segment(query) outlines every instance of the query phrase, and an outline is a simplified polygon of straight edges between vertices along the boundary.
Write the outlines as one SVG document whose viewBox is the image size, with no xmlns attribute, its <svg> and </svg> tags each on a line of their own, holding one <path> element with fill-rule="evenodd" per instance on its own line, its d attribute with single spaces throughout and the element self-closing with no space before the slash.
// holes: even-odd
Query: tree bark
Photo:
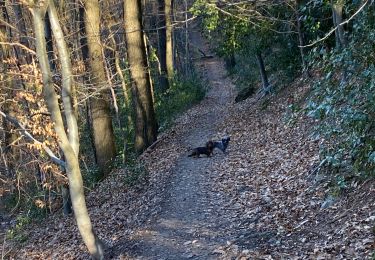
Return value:
<svg viewBox="0 0 375 260">
<path fill-rule="evenodd" d="M 52 0 L 48 10 L 48 16 L 50 21 L 50 25 L 55 39 L 61 65 L 62 79 L 62 99 L 64 108 L 64 112 L 66 119 L 66 125 L 69 130 L 68 135 L 69 142 L 71 145 L 78 159 L 79 149 L 79 140 L 78 127 L 76 115 L 73 106 L 73 101 L 75 98 L 75 91 L 73 91 L 73 82 L 72 67 L 70 58 L 70 54 L 64 38 L 63 32 L 59 23 L 59 18 Z"/>
<path fill-rule="evenodd" d="M 143 151 L 156 140 L 157 134 L 157 124 L 152 99 L 150 78 L 148 72 L 145 45 L 143 39 L 141 5 L 141 0 L 124 0 L 124 24 L 127 47 L 128 58 L 131 76 L 133 80 L 132 92 L 135 115 L 135 149 L 137 153 L 141 153 Z"/>
<path fill-rule="evenodd" d="M 173 59 L 174 61 L 173 52 L 173 37 L 172 16 L 172 4 L 173 4 L 172 0 L 165 0 L 165 14 L 166 34 L 166 61 L 167 73 L 169 81 L 173 80 L 174 72 L 174 64 Z"/>
<path fill-rule="evenodd" d="M 59 145 L 63 152 L 66 160 L 66 170 L 69 180 L 70 194 L 73 208 L 78 227 L 84 242 L 88 248 L 91 255 L 94 259 L 104 259 L 103 245 L 93 231 L 91 223 L 86 206 L 83 187 L 83 182 L 79 166 L 78 156 L 69 140 L 65 130 L 62 116 L 58 102 L 58 98 L 53 85 L 51 69 L 48 60 L 46 48 L 44 21 L 45 14 L 47 7 L 49 8 L 49 13 L 54 12 L 50 8 L 54 8 L 52 0 L 49 7 L 48 3 L 40 4 L 36 7 L 32 7 L 31 11 L 33 15 L 33 21 L 36 44 L 37 55 L 42 73 L 43 87 L 43 92 L 48 109 L 51 114 L 52 121 L 54 122 L 54 127 L 59 139 Z M 63 105 L 67 103 L 66 97 L 64 97 Z M 67 114 L 69 110 L 65 110 L 65 117 L 69 116 Z M 58 21 L 55 21 L 57 26 L 59 25 Z M 63 88 L 68 87 L 64 83 Z M 69 90 L 64 90 L 66 94 Z M 53 16 L 49 19 L 54 19 Z M 75 114 L 71 111 L 70 113 Z"/>
<path fill-rule="evenodd" d="M 102 178 L 109 173 L 109 167 L 111 160 L 113 160 L 116 154 L 115 141 L 113 130 L 112 121 L 108 99 L 109 94 L 109 90 L 106 85 L 106 78 L 103 59 L 100 35 L 100 12 L 98 0 L 84 0 L 85 12 L 85 29 L 88 48 L 89 62 L 91 70 L 91 81 L 97 89 L 96 93 L 90 100 L 91 113 L 93 133 L 97 163 Z"/>
<path fill-rule="evenodd" d="M 338 28 L 335 31 L 336 43 L 336 47 L 339 48 L 345 48 L 347 45 L 347 41 L 343 25 L 339 25 L 343 22 L 343 13 L 344 1 L 342 0 L 331 0 L 332 9 L 333 25 Z"/>
<path fill-rule="evenodd" d="M 296 1 L 295 10 L 295 14 L 297 23 L 297 27 L 299 44 L 300 47 L 299 47 L 302 64 L 303 71 L 307 71 L 307 65 L 305 60 L 305 56 L 304 49 L 302 46 L 304 46 L 304 36 L 302 30 L 302 26 L 301 17 L 299 9 L 300 5 L 299 1 Z"/>
<path fill-rule="evenodd" d="M 16 83 L 13 78 L 9 75 L 9 71 L 13 70 L 17 65 L 12 62 L 10 64 L 2 61 L 9 61 L 14 59 L 14 48 L 8 45 L 0 45 L 0 93 L 4 98 L 3 108 L 6 113 L 13 117 L 15 116 L 15 103 L 12 99 L 16 90 Z M 8 177 L 14 177 L 14 169 L 15 163 L 19 160 L 20 154 L 16 144 L 17 136 L 13 126 L 5 119 L 3 122 L 3 128 L 5 133 L 4 138 L 5 149 L 0 151 L 3 152 L 4 160 Z M 5 26 L 0 26 L 0 42 L 12 42 L 12 37 L 13 31 Z M 0 20 L 10 23 L 5 2 L 0 2 Z"/>
<path fill-rule="evenodd" d="M 166 58 L 166 46 L 167 48 L 166 41 L 167 37 L 166 32 L 166 27 L 165 6 L 165 0 L 158 0 L 158 49 L 160 68 L 160 76 L 159 80 L 161 89 L 162 92 L 166 91 L 169 87 L 168 76 Z"/>
<path fill-rule="evenodd" d="M 259 68 L 259 70 L 261 77 L 263 89 L 266 90 L 268 88 L 269 84 L 265 68 L 264 63 L 262 56 L 260 52 L 258 52 L 257 54 L 256 52 L 256 57 Z"/>
</svg>

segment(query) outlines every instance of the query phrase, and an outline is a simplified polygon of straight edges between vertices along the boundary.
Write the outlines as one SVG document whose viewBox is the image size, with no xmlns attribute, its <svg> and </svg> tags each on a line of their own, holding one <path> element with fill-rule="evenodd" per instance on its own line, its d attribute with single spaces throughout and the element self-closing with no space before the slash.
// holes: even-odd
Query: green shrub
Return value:
<svg viewBox="0 0 375 260">
<path fill-rule="evenodd" d="M 348 47 L 342 50 L 321 51 L 324 49 L 316 46 L 311 52 L 310 61 L 315 70 L 322 72 L 321 77 L 314 83 L 312 94 L 306 109 L 307 114 L 320 122 L 315 129 L 315 136 L 325 141 L 320 148 L 322 164 L 338 169 L 336 172 L 348 172 L 363 177 L 373 177 L 375 172 L 375 70 L 374 45 L 375 37 L 374 26 L 370 26 L 367 20 L 368 16 L 365 12 L 353 25 L 352 38 Z M 343 183 L 341 179 L 337 184 Z"/>
<path fill-rule="evenodd" d="M 164 93 L 156 93 L 156 102 L 155 106 L 157 118 L 161 131 L 169 127 L 174 118 L 179 114 L 185 110 L 189 108 L 194 104 L 198 103 L 204 97 L 206 90 L 201 81 L 198 77 L 193 77 L 189 79 L 184 79 L 176 78 L 172 83 L 169 89 Z"/>
</svg>

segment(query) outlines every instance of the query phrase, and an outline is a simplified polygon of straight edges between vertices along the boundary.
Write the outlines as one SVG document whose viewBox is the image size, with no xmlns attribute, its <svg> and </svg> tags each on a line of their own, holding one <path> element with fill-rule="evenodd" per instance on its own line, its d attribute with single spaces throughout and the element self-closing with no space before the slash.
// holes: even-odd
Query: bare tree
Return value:
<svg viewBox="0 0 375 260">
<path fill-rule="evenodd" d="M 65 168 L 68 176 L 70 192 L 74 213 L 80 233 L 91 255 L 95 259 L 103 259 L 104 252 L 102 243 L 94 233 L 88 213 L 85 201 L 82 176 L 80 170 L 78 158 L 78 151 L 79 147 L 78 138 L 78 129 L 74 111 L 72 107 L 71 70 L 69 52 L 66 45 L 55 8 L 53 0 L 50 1 L 33 3 L 29 5 L 33 18 L 34 31 L 36 40 L 36 50 L 42 74 L 43 84 L 43 94 L 54 125 L 54 127 L 59 139 L 59 145 L 64 154 L 66 161 Z M 49 63 L 46 49 L 45 28 L 44 20 L 47 9 L 48 11 L 52 31 L 57 44 L 62 71 L 62 101 L 64 108 L 64 114 L 67 124 L 67 129 L 64 128 L 63 117 L 59 106 L 57 94 L 53 85 L 51 69 Z"/>
</svg>

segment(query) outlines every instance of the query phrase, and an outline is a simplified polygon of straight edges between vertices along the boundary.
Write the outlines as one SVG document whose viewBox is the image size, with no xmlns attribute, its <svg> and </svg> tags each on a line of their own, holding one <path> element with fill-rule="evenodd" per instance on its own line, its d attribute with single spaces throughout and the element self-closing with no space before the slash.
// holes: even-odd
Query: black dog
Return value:
<svg viewBox="0 0 375 260">
<path fill-rule="evenodd" d="M 208 157 L 210 157 L 212 154 L 214 147 L 214 142 L 210 141 L 208 141 L 205 147 L 198 147 L 193 149 L 192 152 L 188 157 L 198 157 L 202 154 L 204 154 Z"/>
<path fill-rule="evenodd" d="M 224 153 L 225 153 L 228 146 L 229 145 L 230 137 L 225 137 L 223 138 L 219 141 L 214 141 L 213 144 L 213 148 L 217 148 L 219 149 Z"/>
</svg>

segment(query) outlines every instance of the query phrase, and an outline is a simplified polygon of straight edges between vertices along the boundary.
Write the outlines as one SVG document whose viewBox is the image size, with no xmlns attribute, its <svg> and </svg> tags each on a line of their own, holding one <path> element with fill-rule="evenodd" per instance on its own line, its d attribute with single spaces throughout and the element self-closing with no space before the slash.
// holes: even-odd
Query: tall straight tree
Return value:
<svg viewBox="0 0 375 260">
<path fill-rule="evenodd" d="M 141 4 L 141 0 L 124 0 L 124 26 L 127 46 L 128 60 L 130 68 L 130 71 L 133 82 L 132 89 L 132 96 L 135 115 L 135 149 L 137 153 L 141 153 L 143 151 L 157 139 L 157 125 L 154 108 L 152 100 L 151 84 L 148 69 L 146 53 L 146 49 L 143 38 Z"/>
<path fill-rule="evenodd" d="M 165 0 L 165 14 L 166 34 L 166 62 L 168 78 L 170 80 L 173 78 L 174 74 L 174 66 L 173 45 L 173 37 L 172 16 L 172 10 L 173 0 Z"/>
<path fill-rule="evenodd" d="M 64 155 L 66 161 L 63 165 L 67 172 L 73 209 L 79 230 L 86 245 L 93 259 L 104 259 L 103 245 L 94 232 L 91 223 L 88 213 L 85 201 L 82 176 L 80 170 L 78 158 L 79 147 L 78 130 L 77 122 L 72 104 L 72 81 L 71 64 L 68 50 L 66 45 L 53 0 L 33 3 L 30 7 L 33 17 L 34 32 L 35 34 L 37 55 L 42 73 L 43 89 L 44 96 L 48 109 L 51 114 L 51 118 L 54 123 L 54 127 L 59 140 L 59 145 Z M 67 130 L 65 130 L 63 118 L 58 101 L 58 97 L 53 84 L 51 68 L 48 59 L 48 55 L 46 49 L 45 26 L 44 21 L 47 9 L 52 30 L 56 43 L 61 64 L 62 79 L 61 98 L 66 122 Z"/>
<path fill-rule="evenodd" d="M 0 89 L 2 97 L 5 97 L 5 100 L 0 100 L 3 101 L 2 106 L 6 113 L 13 117 L 15 116 L 15 104 L 12 100 L 16 87 L 13 78 L 8 75 L 11 68 L 11 64 L 8 64 L 11 59 L 14 55 L 11 45 L 0 44 Z M 13 176 L 13 157 L 18 158 L 18 153 L 15 145 L 11 145 L 17 140 L 17 136 L 15 131 L 12 131 L 12 126 L 4 119 L 3 126 L 5 133 L 3 143 L 7 149 L 1 149 L 0 152 L 8 151 L 4 153 L 5 156 L 2 162 L 6 170 L 8 177 Z M 11 35 L 11 28 L 4 26 L 0 25 L 0 42 L 4 43 L 8 43 L 12 42 Z M 10 23 L 8 16 L 7 9 L 4 1 L 0 1 L 0 20 Z"/>
<path fill-rule="evenodd" d="M 94 95 L 90 99 L 90 105 L 92 122 L 93 136 L 97 163 L 102 177 L 108 173 L 109 165 L 109 162 L 116 156 L 115 141 L 109 104 L 109 88 L 106 87 L 107 83 L 102 52 L 102 49 L 100 37 L 100 17 L 99 0 L 85 0 L 84 3 L 85 11 L 84 16 L 86 36 L 88 48 L 88 61 L 91 71 L 91 83 L 94 84 L 96 90 Z"/>
<path fill-rule="evenodd" d="M 169 88 L 168 75 L 167 69 L 166 54 L 166 45 L 167 47 L 166 40 L 167 39 L 166 32 L 166 27 L 165 6 L 165 0 L 158 0 L 158 50 L 160 65 L 160 85 L 163 92 Z"/>
</svg>

